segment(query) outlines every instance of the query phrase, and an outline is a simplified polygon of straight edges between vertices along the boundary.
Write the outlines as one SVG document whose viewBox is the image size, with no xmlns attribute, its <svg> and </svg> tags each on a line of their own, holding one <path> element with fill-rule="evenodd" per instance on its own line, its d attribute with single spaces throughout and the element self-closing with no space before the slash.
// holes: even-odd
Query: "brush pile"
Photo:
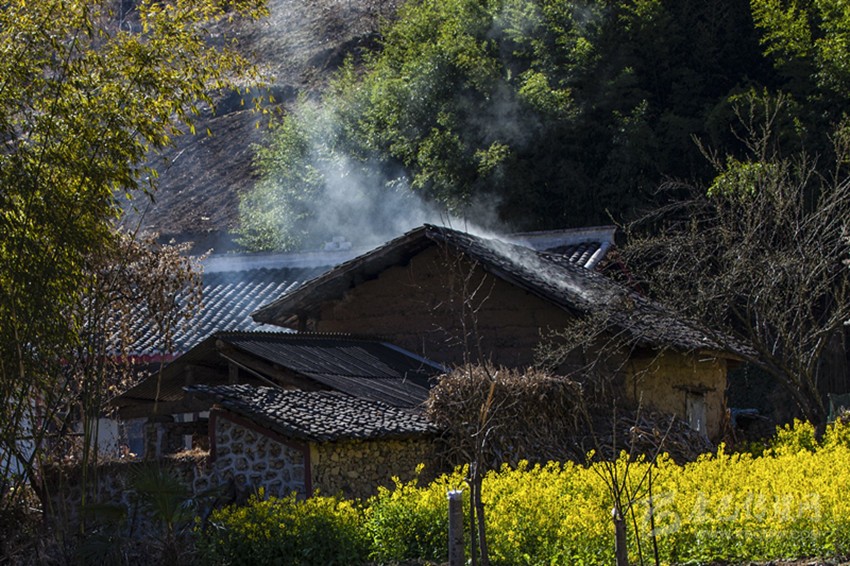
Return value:
<svg viewBox="0 0 850 566">
<path fill-rule="evenodd" d="M 668 415 L 625 408 L 623 401 L 611 394 L 604 398 L 597 394 L 589 400 L 581 383 L 533 369 L 523 371 L 485 366 L 464 366 L 444 376 L 432 390 L 427 405 L 427 413 L 432 422 L 444 431 L 442 451 L 443 464 L 450 467 L 475 461 L 489 468 L 497 468 L 503 464 L 515 465 L 520 460 L 543 464 L 549 460 L 585 462 L 591 451 L 599 457 L 610 458 L 622 452 L 650 457 L 665 451 L 678 462 L 689 461 L 714 448 L 702 435 L 693 431 L 681 419 Z"/>
</svg>

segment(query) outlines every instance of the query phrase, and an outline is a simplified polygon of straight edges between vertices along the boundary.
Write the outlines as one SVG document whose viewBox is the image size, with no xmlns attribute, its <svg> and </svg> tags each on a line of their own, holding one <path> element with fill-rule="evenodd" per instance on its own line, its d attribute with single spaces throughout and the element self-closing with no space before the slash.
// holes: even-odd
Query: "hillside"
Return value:
<svg viewBox="0 0 850 566">
<path fill-rule="evenodd" d="M 219 252 L 230 246 L 226 233 L 238 225 L 238 195 L 253 185 L 251 144 L 261 142 L 270 117 L 249 111 L 250 103 L 241 96 L 232 96 L 219 103 L 216 115 L 204 116 L 196 126 L 197 135 L 188 135 L 178 140 L 176 147 L 154 162 L 159 174 L 159 189 L 152 203 L 140 198 L 130 216 L 147 230 L 160 232 L 164 237 L 197 242 L 195 250 L 204 251 L 212 246 Z M 350 52 L 356 57 L 366 48 L 377 45 L 379 22 L 393 15 L 400 0 L 270 0 L 270 16 L 258 22 L 240 25 L 234 32 L 244 49 L 273 77 L 270 92 L 276 101 L 268 106 L 274 113 L 284 112 L 299 95 L 315 96 Z"/>
</svg>

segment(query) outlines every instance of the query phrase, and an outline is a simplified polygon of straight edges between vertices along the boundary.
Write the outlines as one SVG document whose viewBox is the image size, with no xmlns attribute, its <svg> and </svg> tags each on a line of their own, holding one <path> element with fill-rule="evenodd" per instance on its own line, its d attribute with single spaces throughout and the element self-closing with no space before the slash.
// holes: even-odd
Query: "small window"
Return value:
<svg viewBox="0 0 850 566">
<path fill-rule="evenodd" d="M 689 425 L 692 430 L 702 433 L 703 435 L 707 434 L 706 427 L 706 416 L 705 395 L 688 392 L 686 396 L 686 413 Z"/>
</svg>

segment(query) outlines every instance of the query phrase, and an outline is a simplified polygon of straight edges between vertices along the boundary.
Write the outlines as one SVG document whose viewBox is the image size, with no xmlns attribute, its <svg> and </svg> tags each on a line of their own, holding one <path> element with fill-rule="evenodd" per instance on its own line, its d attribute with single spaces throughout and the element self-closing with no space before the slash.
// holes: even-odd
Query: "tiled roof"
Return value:
<svg viewBox="0 0 850 566">
<path fill-rule="evenodd" d="M 339 335 L 332 336 L 317 334 L 300 333 L 280 335 L 249 334 L 221 336 L 221 340 L 241 351 L 313 379 L 329 388 L 361 397 L 372 399 L 403 407 L 415 407 L 426 400 L 431 386 L 430 377 L 445 372 L 445 368 L 385 342 L 371 339 L 361 339 Z"/>
<path fill-rule="evenodd" d="M 111 401 L 111 405 L 119 408 L 153 404 L 157 402 L 181 402 L 184 396 L 183 387 L 186 383 L 186 370 L 204 368 L 203 381 L 208 384 L 225 384 L 228 379 L 228 363 L 235 353 L 239 355 L 242 365 L 251 366 L 245 373 L 246 380 L 256 383 L 260 380 L 273 381 L 278 379 L 274 373 L 264 373 L 263 367 L 285 370 L 310 381 L 319 389 L 331 389 L 401 407 L 417 407 L 428 398 L 431 377 L 445 372 L 444 368 L 407 351 L 374 339 L 360 339 L 355 337 L 306 333 L 243 333 L 215 333 L 165 367 L 161 375 L 153 375 Z M 251 365 L 250 360 L 259 363 Z"/>
<path fill-rule="evenodd" d="M 564 256 L 570 263 L 590 269 L 597 269 L 615 244 L 616 226 L 601 226 L 597 227 L 518 233 L 512 234 L 507 238 L 513 242 L 540 251 Z"/>
<path fill-rule="evenodd" d="M 175 338 L 176 350 L 183 352 L 214 332 L 230 331 L 275 330 L 280 329 L 266 327 L 253 321 L 250 314 L 257 304 L 262 304 L 268 297 L 288 292 L 327 270 L 330 266 L 316 268 L 263 268 L 246 271 L 205 273 L 203 280 L 202 309 Z"/>
<path fill-rule="evenodd" d="M 280 326 L 257 323 L 251 317 L 252 312 L 344 261 L 350 260 L 364 251 L 349 246 L 313 252 L 233 254 L 213 255 L 204 260 L 202 305 L 196 316 L 179 324 L 174 333 L 172 358 L 188 350 L 215 332 L 258 331 L 285 332 L 290 330 Z M 515 235 L 519 241 L 536 249 L 547 250 L 557 249 L 579 264 L 592 268 L 600 261 L 613 242 L 614 227 L 528 232 Z M 134 315 L 138 338 L 129 350 L 137 356 L 157 356 L 162 348 L 162 340 L 155 327 L 149 324 L 147 313 L 141 310 Z"/>
<path fill-rule="evenodd" d="M 358 282 L 371 278 L 391 266 L 405 262 L 428 247 L 436 245 L 447 245 L 461 252 L 492 274 L 554 305 L 579 315 L 605 313 L 611 329 L 625 331 L 636 343 L 657 348 L 671 347 L 683 350 L 724 350 L 709 338 L 710 334 L 699 326 L 679 319 L 661 305 L 644 297 L 601 274 L 577 265 L 563 255 L 536 251 L 528 247 L 492 238 L 486 238 L 443 227 L 424 225 L 370 252 L 336 267 L 304 286 L 283 295 L 254 313 L 255 320 L 265 323 L 290 324 L 297 312 L 309 312 L 326 300 L 337 299 Z"/>
<path fill-rule="evenodd" d="M 403 438 L 433 433 L 437 431 L 421 413 L 397 408 L 380 402 L 355 397 L 336 391 L 316 391 L 284 390 L 268 387 L 253 387 L 249 385 L 221 385 L 217 386 L 195 385 L 185 388 L 189 393 L 213 400 L 223 408 L 282 435 L 301 440 L 322 442 L 349 439 Z"/>
<path fill-rule="evenodd" d="M 255 322 L 251 317 L 251 313 L 262 305 L 330 269 L 336 263 L 325 263 L 317 265 L 288 265 L 281 267 L 265 267 L 205 272 L 203 276 L 202 303 L 198 313 L 189 320 L 180 322 L 173 336 L 173 352 L 177 355 L 186 351 L 214 332 L 227 331 L 271 331 L 280 332 L 286 330 L 276 326 L 269 326 Z M 135 317 L 140 328 L 139 337 L 129 350 L 139 356 L 158 354 L 162 346 L 161 338 L 153 326 L 149 325 L 146 314 L 141 312 Z"/>
</svg>

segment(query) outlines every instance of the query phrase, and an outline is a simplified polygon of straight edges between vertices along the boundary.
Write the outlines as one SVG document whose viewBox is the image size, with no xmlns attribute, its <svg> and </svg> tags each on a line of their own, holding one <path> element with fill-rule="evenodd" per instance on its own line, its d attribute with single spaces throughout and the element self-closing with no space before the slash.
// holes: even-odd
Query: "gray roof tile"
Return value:
<svg viewBox="0 0 850 566">
<path fill-rule="evenodd" d="M 173 353 L 178 354 L 185 352 L 208 336 L 218 331 L 248 331 L 257 330 L 282 332 L 288 330 L 275 326 L 269 326 L 253 321 L 251 313 L 262 305 L 330 269 L 331 265 L 319 267 L 298 267 L 262 268 L 239 271 L 220 271 L 203 274 L 202 303 L 198 313 L 191 319 L 180 323 L 173 336 Z M 162 346 L 160 335 L 151 327 L 145 328 L 148 319 L 145 312 L 137 312 L 135 318 L 140 328 L 139 337 L 129 350 L 138 355 L 159 353 Z"/>
<path fill-rule="evenodd" d="M 272 366 L 290 371 L 314 381 L 318 388 L 326 388 L 404 408 L 418 407 L 427 399 L 433 377 L 446 372 L 443 367 L 380 340 L 359 338 L 342 335 L 303 333 L 218 332 L 212 335 L 164 368 L 161 375 L 153 375 L 109 402 L 117 408 L 152 405 L 156 402 L 180 402 L 184 399 L 185 369 L 191 367 L 219 368 L 216 373 L 204 378 L 207 384 L 222 384 L 228 382 L 227 359 L 218 355 L 222 351 L 236 351 Z M 256 381 L 257 375 L 245 374 L 247 380 Z M 274 381 L 274 375 L 267 375 L 264 379 Z"/>
<path fill-rule="evenodd" d="M 726 350 L 711 340 L 709 333 L 698 325 L 681 319 L 663 306 L 595 271 L 576 264 L 574 259 L 561 254 L 537 251 L 528 247 L 494 238 L 486 238 L 443 227 L 424 225 L 378 248 L 336 267 L 303 286 L 287 293 L 253 313 L 255 320 L 271 324 L 290 325 L 296 312 L 309 312 L 325 301 L 338 298 L 357 282 L 372 277 L 391 266 L 405 261 L 429 247 L 436 245 L 447 245 L 461 252 L 494 275 L 554 305 L 579 315 L 605 313 L 611 329 L 624 331 L 634 340 L 642 345 L 660 348 L 671 347 L 682 350 Z"/>
<path fill-rule="evenodd" d="M 311 392 L 245 385 L 221 385 L 215 386 L 196 385 L 185 388 L 191 394 L 212 400 L 223 408 L 282 435 L 300 440 L 324 442 L 351 439 L 401 438 L 431 434 L 437 431 L 422 413 L 397 408 L 377 401 L 358 398 L 340 392 L 330 391 Z"/>
</svg>

